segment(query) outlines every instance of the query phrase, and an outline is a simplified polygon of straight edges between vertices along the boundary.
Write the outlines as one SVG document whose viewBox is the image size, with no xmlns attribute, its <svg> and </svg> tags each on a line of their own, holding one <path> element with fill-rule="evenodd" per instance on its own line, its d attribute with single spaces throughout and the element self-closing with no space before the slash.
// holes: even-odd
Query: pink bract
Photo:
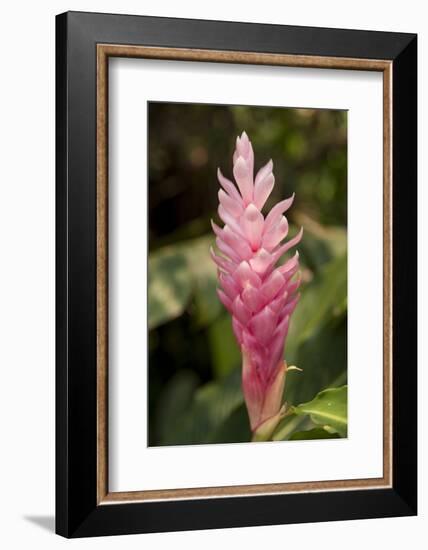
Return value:
<svg viewBox="0 0 428 550">
<path fill-rule="evenodd" d="M 237 138 L 233 161 L 233 174 L 236 186 L 218 170 L 218 178 L 220 185 L 218 215 L 224 223 L 223 229 L 212 221 L 213 230 L 216 235 L 217 253 L 211 250 L 212 257 L 218 267 L 218 275 L 221 288 L 217 289 L 220 300 L 232 315 L 233 330 L 243 355 L 242 382 L 243 392 L 253 432 L 280 414 L 285 380 L 286 366 L 283 358 L 285 341 L 287 336 L 291 316 L 296 306 L 299 297 L 296 293 L 301 280 L 293 278 L 299 268 L 298 252 L 281 266 L 276 265 L 279 259 L 289 250 L 299 242 L 302 236 L 302 230 L 291 240 L 283 242 L 288 233 L 288 222 L 284 214 L 293 202 L 294 196 L 279 202 L 264 216 L 262 210 L 274 186 L 273 164 L 272 159 L 259 170 L 254 179 L 254 151 L 248 135 L 244 132 Z"/>
</svg>

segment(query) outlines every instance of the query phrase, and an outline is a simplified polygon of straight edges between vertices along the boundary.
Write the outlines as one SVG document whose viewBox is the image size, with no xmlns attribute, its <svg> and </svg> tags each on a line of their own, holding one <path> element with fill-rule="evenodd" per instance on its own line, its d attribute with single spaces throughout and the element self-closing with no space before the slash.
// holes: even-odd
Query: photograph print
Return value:
<svg viewBox="0 0 428 550">
<path fill-rule="evenodd" d="M 148 103 L 148 397 L 148 446 L 158 446 L 238 443 L 347 438 L 347 112 L 343 110 L 156 102 Z"/>
</svg>

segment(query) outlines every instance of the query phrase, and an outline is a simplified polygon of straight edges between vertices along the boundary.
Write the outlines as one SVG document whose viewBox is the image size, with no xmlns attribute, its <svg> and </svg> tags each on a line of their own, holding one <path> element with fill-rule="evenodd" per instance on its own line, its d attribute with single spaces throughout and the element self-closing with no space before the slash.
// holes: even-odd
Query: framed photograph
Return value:
<svg viewBox="0 0 428 550">
<path fill-rule="evenodd" d="M 417 36 L 409 34 L 69 12 L 56 17 L 57 224 L 56 529 L 61 536 L 75 537 L 414 515 L 417 509 L 416 328 L 416 142 Z"/>
</svg>

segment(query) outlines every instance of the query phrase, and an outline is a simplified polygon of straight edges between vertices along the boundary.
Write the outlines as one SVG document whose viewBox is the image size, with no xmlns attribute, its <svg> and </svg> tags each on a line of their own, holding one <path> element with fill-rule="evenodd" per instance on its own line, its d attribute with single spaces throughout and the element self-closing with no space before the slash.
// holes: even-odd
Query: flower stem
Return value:
<svg viewBox="0 0 428 550">
<path fill-rule="evenodd" d="M 251 441 L 254 442 L 260 442 L 271 441 L 275 430 L 281 420 L 292 413 L 292 409 L 287 407 L 285 403 L 278 414 L 268 419 L 257 427 L 253 434 Z"/>
</svg>

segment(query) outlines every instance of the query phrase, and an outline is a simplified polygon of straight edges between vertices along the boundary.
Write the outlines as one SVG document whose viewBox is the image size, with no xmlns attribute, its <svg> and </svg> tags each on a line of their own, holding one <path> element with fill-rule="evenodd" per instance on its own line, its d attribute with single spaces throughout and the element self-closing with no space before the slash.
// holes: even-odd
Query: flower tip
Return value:
<svg viewBox="0 0 428 550">
<path fill-rule="evenodd" d="M 292 371 L 303 372 L 303 369 L 298 367 L 294 365 L 287 367 L 286 368 L 287 373 L 288 371 Z"/>
<path fill-rule="evenodd" d="M 243 216 L 250 222 L 255 222 L 260 216 L 260 212 L 258 208 L 252 203 L 248 204 L 244 212 Z"/>
<path fill-rule="evenodd" d="M 215 223 L 213 219 L 211 219 L 210 222 L 211 222 L 211 226 L 216 236 L 220 236 L 222 232 L 222 229 Z"/>
<path fill-rule="evenodd" d="M 248 176 L 248 169 L 247 164 L 244 158 L 240 154 L 236 159 L 234 163 L 233 172 L 234 176 L 242 195 L 248 195 L 252 189 L 253 185 L 248 184 L 252 182 L 247 182 Z"/>
<path fill-rule="evenodd" d="M 302 225 L 297 235 L 296 236 L 297 241 L 296 244 L 302 239 L 303 235 L 303 227 Z"/>
</svg>

